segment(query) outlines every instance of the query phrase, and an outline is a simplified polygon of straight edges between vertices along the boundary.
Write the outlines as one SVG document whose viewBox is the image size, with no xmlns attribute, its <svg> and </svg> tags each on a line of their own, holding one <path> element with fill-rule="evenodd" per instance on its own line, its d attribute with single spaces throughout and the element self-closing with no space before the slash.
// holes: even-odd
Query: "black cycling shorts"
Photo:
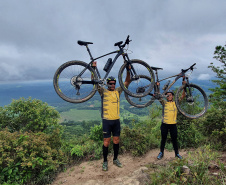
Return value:
<svg viewBox="0 0 226 185">
<path fill-rule="evenodd" d="M 120 121 L 119 119 L 115 120 L 109 120 L 103 119 L 103 134 L 104 138 L 108 138 L 111 137 L 111 132 L 113 136 L 120 136 Z"/>
</svg>

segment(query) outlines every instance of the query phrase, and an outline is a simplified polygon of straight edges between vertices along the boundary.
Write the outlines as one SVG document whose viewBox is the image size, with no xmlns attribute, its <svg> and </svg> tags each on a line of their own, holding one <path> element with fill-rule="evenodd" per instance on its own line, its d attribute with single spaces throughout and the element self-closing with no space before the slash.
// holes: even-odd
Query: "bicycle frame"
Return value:
<svg viewBox="0 0 226 185">
<path fill-rule="evenodd" d="M 185 75 L 186 71 L 182 71 L 181 73 L 176 75 L 165 78 L 161 80 L 158 80 L 158 75 L 156 72 L 157 82 L 160 82 L 171 78 L 176 77 L 171 84 L 168 85 L 168 86 L 161 95 L 163 97 L 168 91 L 176 82 L 178 79 L 183 78 L 183 82 L 186 78 L 187 84 L 189 84 L 189 81 L 187 77 L 185 77 Z M 155 95 L 157 94 L 159 95 L 160 93 L 160 85 L 156 85 L 155 83 L 154 89 L 154 93 Z M 151 93 L 149 94 L 154 97 L 156 98 L 155 99 L 159 99 L 160 97 L 158 96 L 156 97 L 152 94 Z"/>
<path fill-rule="evenodd" d="M 122 55 L 125 62 L 126 60 L 128 64 L 131 64 L 130 61 L 130 60 L 127 53 L 124 53 L 123 48 L 120 47 L 120 49 L 106 54 L 98 57 L 97 58 L 93 58 L 91 53 L 87 45 L 86 47 L 88 52 L 90 56 L 91 61 L 88 63 L 87 67 L 85 67 L 81 73 L 77 76 L 77 80 L 79 76 L 80 78 L 82 74 L 86 71 L 89 66 L 91 66 L 94 61 L 104 57 L 112 54 L 117 53 L 113 60 L 113 61 L 110 67 L 106 73 L 103 79 L 102 80 L 104 81 L 106 79 L 110 72 L 112 68 L 116 62 L 120 55 Z M 99 80 L 97 81 L 87 81 L 83 80 L 82 83 L 85 84 L 90 84 L 99 83 L 103 82 L 99 79 L 101 79 L 101 76 L 99 72 L 98 68 L 94 69 L 96 70 Z M 136 76 L 136 71 L 135 71 L 133 66 L 131 65 L 131 68 L 130 72 Z M 75 80 L 78 82 L 80 81 Z"/>
</svg>

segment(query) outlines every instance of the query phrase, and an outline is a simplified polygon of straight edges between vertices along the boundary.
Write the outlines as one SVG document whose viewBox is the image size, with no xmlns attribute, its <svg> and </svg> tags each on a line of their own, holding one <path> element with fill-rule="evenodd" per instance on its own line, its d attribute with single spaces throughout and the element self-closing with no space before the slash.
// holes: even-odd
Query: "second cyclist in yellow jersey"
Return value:
<svg viewBox="0 0 226 185">
<path fill-rule="evenodd" d="M 177 109 L 176 105 L 174 101 L 168 101 L 162 100 L 163 109 L 162 122 L 166 124 L 176 124 L 177 122 Z"/>
</svg>

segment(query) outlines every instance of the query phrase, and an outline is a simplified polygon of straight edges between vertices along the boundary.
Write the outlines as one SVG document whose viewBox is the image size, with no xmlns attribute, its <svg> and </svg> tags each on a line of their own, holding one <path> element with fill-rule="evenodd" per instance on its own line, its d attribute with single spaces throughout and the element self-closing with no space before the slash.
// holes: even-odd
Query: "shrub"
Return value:
<svg viewBox="0 0 226 185">
<path fill-rule="evenodd" d="M 149 121 L 139 122 L 141 123 L 135 125 L 134 128 L 130 128 L 127 126 L 126 126 L 122 129 L 121 136 L 121 148 L 122 152 L 129 151 L 135 156 L 139 156 L 144 154 L 152 148 L 156 148 L 159 144 L 159 140 L 157 139 L 156 138 L 156 128 L 158 129 L 157 133 L 159 133 L 159 124 L 156 125 L 156 122 L 151 122 L 148 120 Z"/>
<path fill-rule="evenodd" d="M 222 150 L 226 150 L 226 111 L 225 106 L 226 108 L 226 102 L 223 102 L 224 106 L 220 107 L 211 107 L 206 116 L 206 119 L 202 121 L 203 132 L 207 137 L 208 135 L 208 141 L 213 144 L 213 146 L 217 149 Z"/>
<path fill-rule="evenodd" d="M 99 159 L 102 157 L 102 151 L 103 141 L 100 141 L 86 140 L 84 143 L 78 144 L 74 146 L 71 150 L 71 155 L 73 158 L 73 160 L 78 161 L 85 158 L 88 160 Z"/>
<path fill-rule="evenodd" d="M 205 141 L 205 138 L 199 128 L 200 126 L 199 124 L 203 118 L 195 119 L 195 120 L 184 117 L 182 114 L 178 114 L 177 124 L 178 132 L 178 146 L 179 144 L 180 148 L 193 147 L 197 147 Z"/>
<path fill-rule="evenodd" d="M 103 137 L 103 133 L 102 126 L 101 124 L 99 125 L 94 125 L 94 126 L 90 128 L 90 132 L 89 136 L 85 135 L 83 135 L 82 137 L 76 138 L 78 139 L 74 142 L 74 146 L 71 148 L 70 152 L 73 159 L 73 160 L 77 161 L 85 158 L 88 159 L 100 159 L 102 155 Z"/>
<path fill-rule="evenodd" d="M 96 141 L 103 141 L 103 131 L 101 123 L 100 125 L 94 125 L 94 126 L 90 128 L 90 139 Z"/>
<path fill-rule="evenodd" d="M 52 180 L 48 176 L 56 171 L 59 166 L 63 164 L 66 160 L 64 155 L 62 151 L 58 149 L 60 145 L 59 140 L 55 140 L 59 135 L 59 130 L 55 130 L 51 135 L 39 132 L 34 134 L 30 132 L 15 132 L 11 133 L 6 129 L 1 131 L 0 132 L 0 183 L 6 182 L 8 183 L 31 184 L 44 184 L 44 182 Z"/>
<path fill-rule="evenodd" d="M 208 167 L 213 160 L 217 161 L 217 156 L 218 158 L 219 154 L 211 150 L 210 151 L 210 146 L 204 146 L 189 154 L 188 158 L 186 159 L 181 160 L 177 159 L 171 162 L 165 167 L 158 167 L 158 171 L 150 175 L 151 177 L 151 184 L 217 184 L 221 185 L 225 174 L 222 170 L 217 178 L 208 174 Z M 190 170 L 190 174 L 184 173 L 182 168 L 185 164 Z M 222 163 L 218 161 L 220 167 L 221 165 L 222 167 Z M 222 179 L 220 178 L 218 177 L 222 177 Z"/>
<path fill-rule="evenodd" d="M 0 109 L 0 128 L 3 128 L 2 129 L 7 127 L 9 132 L 22 131 L 43 132 L 51 132 L 53 126 L 58 126 L 59 128 L 58 122 L 59 114 L 55 109 L 51 107 L 46 103 L 44 103 L 40 100 L 28 98 L 28 99 L 21 98 L 18 100 L 13 100 L 11 104 Z"/>
</svg>

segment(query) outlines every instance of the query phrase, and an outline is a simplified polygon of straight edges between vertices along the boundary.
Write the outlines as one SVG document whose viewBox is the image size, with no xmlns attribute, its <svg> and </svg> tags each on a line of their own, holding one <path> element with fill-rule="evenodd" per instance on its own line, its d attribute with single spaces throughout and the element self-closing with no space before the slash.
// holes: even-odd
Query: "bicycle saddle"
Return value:
<svg viewBox="0 0 226 185">
<path fill-rule="evenodd" d="M 153 67 L 151 67 L 152 69 L 156 71 L 159 70 L 163 70 L 163 68 Z"/>
<path fill-rule="evenodd" d="M 119 46 L 124 42 L 122 41 L 115 43 L 114 46 Z"/>
<path fill-rule="evenodd" d="M 93 44 L 92 42 L 80 41 L 79 39 L 77 43 L 82 46 L 87 46 L 89 44 Z"/>
</svg>

